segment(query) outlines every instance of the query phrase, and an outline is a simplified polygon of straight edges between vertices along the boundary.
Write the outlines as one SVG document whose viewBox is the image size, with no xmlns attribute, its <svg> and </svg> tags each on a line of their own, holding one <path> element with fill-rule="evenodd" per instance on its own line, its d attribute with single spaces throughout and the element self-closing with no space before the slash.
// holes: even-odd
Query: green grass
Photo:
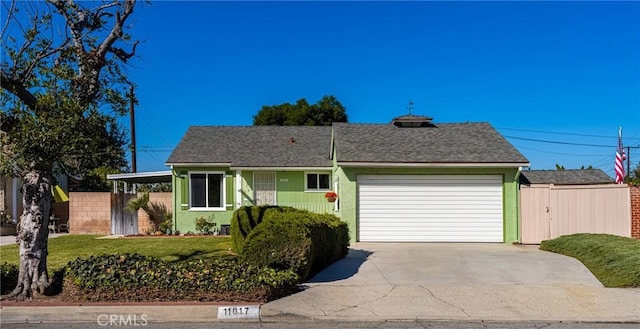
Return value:
<svg viewBox="0 0 640 329">
<path fill-rule="evenodd" d="M 65 235 L 49 240 L 49 255 L 47 259 L 49 271 L 59 269 L 78 257 L 85 258 L 93 255 L 123 253 L 136 253 L 160 258 L 172 262 L 185 261 L 210 258 L 226 259 L 235 257 L 229 250 L 231 246 L 231 239 L 227 237 L 172 237 L 168 238 L 158 237 L 140 237 L 130 238 L 96 239 L 101 236 L 93 235 Z M 14 244 L 0 247 L 0 262 L 6 262 L 12 264 L 19 264 L 18 245 Z"/>
<path fill-rule="evenodd" d="M 596 277 L 605 287 L 640 287 L 640 240 L 605 234 L 575 234 L 541 242 L 540 249 L 573 257 L 582 262 Z"/>
</svg>

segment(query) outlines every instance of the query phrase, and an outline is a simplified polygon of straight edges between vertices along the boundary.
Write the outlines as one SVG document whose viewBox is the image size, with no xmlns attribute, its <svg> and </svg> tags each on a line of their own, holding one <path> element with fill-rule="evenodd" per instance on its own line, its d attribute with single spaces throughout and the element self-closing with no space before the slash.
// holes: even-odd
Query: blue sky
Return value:
<svg viewBox="0 0 640 329">
<path fill-rule="evenodd" d="M 554 169 L 556 162 L 570 168 L 592 165 L 612 175 L 618 127 L 622 125 L 624 146 L 638 146 L 640 142 L 640 2 L 269 2 L 157 1 L 150 4 L 140 4 L 131 20 L 133 38 L 142 40 L 128 73 L 137 84 L 137 115 L 138 171 L 166 170 L 165 160 L 190 125 L 252 125 L 252 116 L 265 106 L 306 98 L 311 104 L 327 94 L 335 95 L 346 108 L 350 123 L 389 123 L 393 117 L 406 114 L 409 100 L 414 102 L 413 113 L 434 117 L 435 123 L 488 121 L 529 159 L 533 169 Z M 640 149 L 631 149 L 632 164 L 640 162 Z M 122 125 L 128 129 L 128 118 L 121 118 Z M 589 146 L 562 144 L 556 142 L 593 145 Z"/>
</svg>

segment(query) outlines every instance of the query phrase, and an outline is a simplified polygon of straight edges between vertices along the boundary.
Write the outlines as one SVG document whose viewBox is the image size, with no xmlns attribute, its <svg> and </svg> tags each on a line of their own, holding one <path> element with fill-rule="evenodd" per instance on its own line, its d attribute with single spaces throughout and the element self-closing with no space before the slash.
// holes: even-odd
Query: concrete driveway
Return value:
<svg viewBox="0 0 640 329">
<path fill-rule="evenodd" d="M 318 274 L 307 283 L 305 291 L 262 305 L 262 318 L 277 320 L 282 317 L 354 321 L 381 320 L 413 320 L 418 319 L 480 321 L 592 321 L 599 322 L 640 321 L 640 289 L 607 289 L 579 262 L 573 258 L 538 250 L 537 246 L 518 246 L 498 244 L 378 243 L 359 243 L 352 245 L 348 256 Z"/>
<path fill-rule="evenodd" d="M 334 285 L 373 284 L 424 284 L 428 285 L 437 284 L 545 284 L 570 283 L 601 287 L 601 284 L 583 264 L 573 258 L 539 250 L 537 246 L 516 246 L 500 244 L 485 244 L 405 243 L 399 244 L 383 243 L 359 243 L 352 247 L 347 258 L 338 262 L 312 279 L 309 284 L 329 283 Z"/>
</svg>

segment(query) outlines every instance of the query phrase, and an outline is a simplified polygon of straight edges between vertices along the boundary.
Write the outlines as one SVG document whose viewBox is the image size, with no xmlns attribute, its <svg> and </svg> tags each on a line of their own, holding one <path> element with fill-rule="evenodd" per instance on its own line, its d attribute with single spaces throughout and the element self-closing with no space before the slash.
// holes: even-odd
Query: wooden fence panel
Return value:
<svg viewBox="0 0 640 329">
<path fill-rule="evenodd" d="M 116 235 L 133 235 L 138 233 L 138 221 L 137 212 L 127 211 L 126 206 L 129 200 L 136 197 L 136 195 L 119 193 L 117 194 L 111 194 L 111 234 Z"/>
</svg>

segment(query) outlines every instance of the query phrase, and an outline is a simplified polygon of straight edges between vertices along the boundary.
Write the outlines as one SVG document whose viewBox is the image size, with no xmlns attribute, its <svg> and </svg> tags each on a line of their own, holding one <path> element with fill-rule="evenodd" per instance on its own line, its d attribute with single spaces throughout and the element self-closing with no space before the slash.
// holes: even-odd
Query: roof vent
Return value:
<svg viewBox="0 0 640 329">
<path fill-rule="evenodd" d="M 413 107 L 413 103 L 414 102 L 410 101 L 408 106 L 409 114 L 397 117 L 393 119 L 391 123 L 396 126 L 405 128 L 410 127 L 408 128 L 425 127 L 435 127 L 431 122 L 433 118 L 425 116 L 415 115 L 412 114 Z"/>
<path fill-rule="evenodd" d="M 405 115 L 403 116 L 397 117 L 392 120 L 392 124 L 398 127 L 431 127 L 435 126 L 430 121 L 434 118 L 424 116 L 412 115 Z"/>
</svg>

